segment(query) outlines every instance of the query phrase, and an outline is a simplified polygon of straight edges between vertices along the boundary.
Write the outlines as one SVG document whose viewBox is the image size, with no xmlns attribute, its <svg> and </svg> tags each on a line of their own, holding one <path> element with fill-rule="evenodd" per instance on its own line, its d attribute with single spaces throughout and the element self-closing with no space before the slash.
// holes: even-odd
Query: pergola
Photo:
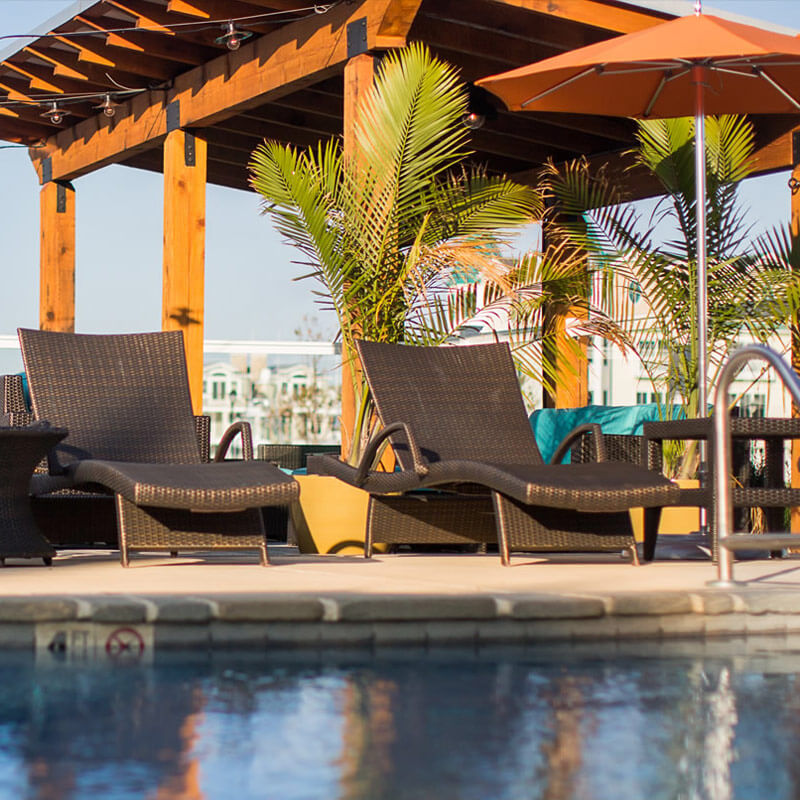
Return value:
<svg viewBox="0 0 800 800">
<path fill-rule="evenodd" d="M 248 189 L 247 165 L 254 147 L 266 136 L 304 147 L 335 134 L 349 138 L 352 112 L 360 91 L 371 82 L 380 53 L 416 39 L 459 68 L 467 82 L 590 43 L 657 24 L 670 16 L 617 0 L 336 0 L 325 4 L 283 0 L 81 0 L 44 28 L 0 54 L 0 138 L 27 145 L 41 188 L 40 326 L 46 330 L 74 330 L 75 240 L 75 178 L 115 162 L 164 174 L 163 328 L 184 330 L 194 403 L 200 408 L 203 364 L 205 183 Z M 567 114 L 511 114 L 476 89 L 471 101 L 487 122 L 471 136 L 476 162 L 528 182 L 548 157 L 560 162 L 583 154 L 622 170 L 621 152 L 632 144 L 632 124 L 623 119 Z M 791 130 L 798 120 L 773 116 L 754 119 L 758 139 L 757 173 L 793 167 L 800 159 L 800 137 Z M 635 197 L 654 192 L 639 176 L 624 174 Z M 559 405 L 586 402 L 579 385 Z"/>
</svg>

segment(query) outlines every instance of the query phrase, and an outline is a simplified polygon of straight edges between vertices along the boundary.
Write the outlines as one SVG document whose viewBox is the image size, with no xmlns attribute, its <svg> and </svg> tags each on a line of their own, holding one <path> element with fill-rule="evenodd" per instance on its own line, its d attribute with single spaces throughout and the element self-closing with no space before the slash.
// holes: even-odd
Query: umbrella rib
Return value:
<svg viewBox="0 0 800 800">
<path fill-rule="evenodd" d="M 553 93 L 566 86 L 596 71 L 603 72 L 603 65 L 598 65 L 597 67 L 593 66 L 588 68 L 573 76 L 562 81 L 532 97 L 520 103 L 520 107 L 524 108 L 534 102 L 548 95 Z"/>
<path fill-rule="evenodd" d="M 745 71 L 729 68 L 717 66 L 710 68 L 715 72 L 736 75 L 737 77 L 754 78 L 760 77 L 758 73 L 753 71 L 753 67 L 749 71 Z"/>
<path fill-rule="evenodd" d="M 651 111 L 662 91 L 667 82 L 671 76 L 669 72 L 664 72 L 660 81 L 645 109 L 643 115 L 645 118 L 649 117 Z"/>
<path fill-rule="evenodd" d="M 759 67 L 754 67 L 754 71 L 762 77 L 797 108 L 800 109 L 800 102 L 796 99 L 766 72 Z"/>
<path fill-rule="evenodd" d="M 645 109 L 643 113 L 643 118 L 648 118 L 655 104 L 663 89 L 667 83 L 681 77 L 690 71 L 689 68 L 685 68 L 674 74 L 669 70 L 664 72 L 660 81 Z"/>
</svg>

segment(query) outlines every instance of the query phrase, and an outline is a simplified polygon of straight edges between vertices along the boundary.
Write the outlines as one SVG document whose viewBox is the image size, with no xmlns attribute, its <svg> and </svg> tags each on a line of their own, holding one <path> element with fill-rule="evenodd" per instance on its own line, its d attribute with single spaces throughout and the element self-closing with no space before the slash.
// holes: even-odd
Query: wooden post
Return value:
<svg viewBox="0 0 800 800">
<path fill-rule="evenodd" d="M 791 226 L 792 248 L 796 250 L 800 245 L 800 182 L 800 148 L 800 128 L 792 132 L 792 161 L 794 165 L 790 181 L 791 191 Z M 791 361 L 792 367 L 796 373 L 800 373 L 800 318 L 795 314 L 790 321 L 791 351 Z M 798 460 L 800 456 L 800 440 L 791 440 L 791 488 L 800 488 L 800 472 L 798 468 Z M 795 506 L 791 508 L 790 528 L 792 533 L 800 533 L 800 508 Z M 800 410 L 797 405 L 792 403 L 792 417 L 800 417 Z"/>
<path fill-rule="evenodd" d="M 40 329 L 53 331 L 74 332 L 75 326 L 75 191 L 69 183 L 48 182 L 40 190 Z"/>
<path fill-rule="evenodd" d="M 551 364 L 555 375 L 554 380 L 550 381 L 547 375 L 543 375 L 543 407 L 557 409 L 582 407 L 588 404 L 588 362 L 586 337 L 582 337 L 577 341 L 581 351 L 577 354 L 566 331 L 567 316 L 572 314 L 555 308 L 552 312 L 545 311 L 544 330 L 553 336 L 544 344 L 542 353 L 543 365 Z"/>
<path fill-rule="evenodd" d="M 183 330 L 194 413 L 202 413 L 203 346 L 204 330 L 204 277 L 206 170 L 207 142 L 193 133 L 177 128 L 168 133 L 164 143 L 164 222 L 162 324 L 164 330 Z"/>
<path fill-rule="evenodd" d="M 576 351 L 566 331 L 566 322 L 569 317 L 583 317 L 586 313 L 584 309 L 571 307 L 557 298 L 544 307 L 542 326 L 544 337 L 542 351 L 542 366 L 543 408 L 580 408 L 588 404 L 588 337 L 581 337 L 577 343 L 580 349 Z M 543 222 L 542 233 L 542 252 L 546 253 L 557 235 L 557 222 L 560 215 L 553 208 Z M 589 276 L 587 272 L 580 277 L 580 286 L 574 288 L 583 296 L 589 296 Z"/>
<path fill-rule="evenodd" d="M 349 59 L 345 66 L 344 75 L 343 140 L 345 157 L 350 157 L 353 153 L 356 109 L 361 95 L 373 85 L 376 63 L 375 57 L 367 53 L 362 53 Z M 342 440 L 342 457 L 349 453 L 353 429 L 356 417 L 356 399 L 354 391 L 353 371 L 360 377 L 360 368 L 355 355 L 346 352 L 343 347 L 342 358 L 341 436 Z"/>
</svg>

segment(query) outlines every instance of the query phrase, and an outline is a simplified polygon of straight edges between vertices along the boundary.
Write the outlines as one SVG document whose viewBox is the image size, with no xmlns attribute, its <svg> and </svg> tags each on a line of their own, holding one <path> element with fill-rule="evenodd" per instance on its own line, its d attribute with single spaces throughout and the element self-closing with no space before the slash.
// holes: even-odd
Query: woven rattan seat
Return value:
<svg viewBox="0 0 800 800">
<path fill-rule="evenodd" d="M 637 561 L 629 510 L 635 507 L 645 507 L 645 558 L 653 557 L 661 507 L 678 504 L 680 489 L 661 475 L 636 464 L 617 462 L 561 464 L 564 453 L 590 428 L 598 438 L 597 451 L 603 457 L 602 435 L 598 426 L 580 426 L 556 449 L 552 464 L 544 464 L 526 414 L 510 351 L 506 344 L 431 348 L 361 342 L 356 345 L 382 428 L 367 447 L 360 467 L 352 467 L 329 455 L 309 457 L 309 472 L 336 476 L 371 493 L 364 553 L 371 555 L 372 542 L 403 542 L 404 532 L 384 524 L 376 531 L 377 514 L 393 493 L 408 493 L 428 487 L 489 492 L 494 506 L 497 541 L 503 563 L 508 564 L 510 551 L 609 551 L 630 549 Z M 389 473 L 370 469 L 386 438 L 393 447 L 400 469 Z"/>
<path fill-rule="evenodd" d="M 102 487 L 115 493 L 121 560 L 127 566 L 129 551 L 166 550 L 257 549 L 264 565 L 267 561 L 265 533 L 259 507 L 288 504 L 299 495 L 297 483 L 272 464 L 253 460 L 221 461 L 235 431 L 241 432 L 246 442 L 246 458 L 253 459 L 248 426 L 239 422 L 224 437 L 215 463 L 205 463 L 197 440 L 181 332 L 110 335 L 83 335 L 19 329 L 19 335 L 35 417 L 67 429 L 70 434 L 49 454 L 50 475 L 35 478 L 31 485 L 34 493 L 76 488 Z"/>
</svg>

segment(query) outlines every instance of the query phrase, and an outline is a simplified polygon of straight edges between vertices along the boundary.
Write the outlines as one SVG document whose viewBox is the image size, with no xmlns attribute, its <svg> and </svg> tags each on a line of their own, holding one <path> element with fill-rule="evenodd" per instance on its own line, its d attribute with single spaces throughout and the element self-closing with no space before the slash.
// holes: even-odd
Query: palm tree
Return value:
<svg viewBox="0 0 800 800">
<path fill-rule="evenodd" d="M 461 123 L 468 107 L 468 92 L 454 68 L 433 57 L 424 46 L 416 44 L 383 57 L 373 86 L 357 106 L 352 147 L 345 152 L 338 138 L 303 151 L 268 139 L 255 150 L 250 167 L 252 187 L 264 197 L 264 213 L 271 217 L 280 233 L 298 248 L 309 276 L 317 280 L 319 301 L 337 314 L 345 362 L 349 364 L 358 411 L 349 451 L 350 461 L 355 461 L 371 420 L 367 393 L 354 359 L 354 339 L 439 345 L 476 310 L 483 290 L 475 286 L 453 291 L 458 278 L 484 276 L 495 291 L 507 286 L 506 269 L 497 254 L 509 230 L 537 218 L 542 208 L 538 191 L 466 165 L 469 130 Z"/>
<path fill-rule="evenodd" d="M 677 404 L 692 418 L 698 414 L 695 187 L 693 119 L 681 119 L 637 121 L 636 146 L 631 153 L 636 168 L 647 170 L 662 186 L 664 195 L 649 218 L 625 198 L 604 172 L 592 175 L 585 159 L 558 168 L 549 164 L 542 178 L 558 213 L 549 223 L 567 243 L 584 251 L 588 268 L 597 275 L 600 307 L 622 327 L 656 389 L 664 394 L 666 415 Z M 729 351 L 745 336 L 763 343 L 785 326 L 790 314 L 797 309 L 800 289 L 788 258 L 775 256 L 780 247 L 771 250 L 751 241 L 751 228 L 738 196 L 739 182 L 751 172 L 754 149 L 753 127 L 741 116 L 725 116 L 706 119 L 708 304 L 709 379 L 712 384 Z M 684 475 L 691 469 L 692 458 L 684 458 Z M 781 237 L 769 237 L 765 241 L 780 245 Z M 643 306 L 648 310 L 645 318 L 637 310 Z"/>
</svg>

